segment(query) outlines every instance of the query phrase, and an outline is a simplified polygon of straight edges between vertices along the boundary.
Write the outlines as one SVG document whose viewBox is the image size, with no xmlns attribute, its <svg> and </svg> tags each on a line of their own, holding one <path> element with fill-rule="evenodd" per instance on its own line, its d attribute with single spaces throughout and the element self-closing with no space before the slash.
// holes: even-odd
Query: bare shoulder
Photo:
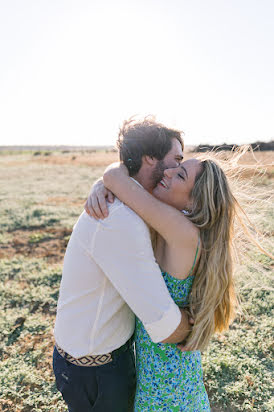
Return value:
<svg viewBox="0 0 274 412">
<path fill-rule="evenodd" d="M 162 266 L 164 270 L 169 273 L 174 277 L 182 280 L 186 278 L 190 273 L 195 268 L 200 256 L 201 251 L 200 242 L 200 238 L 199 229 L 195 225 L 191 223 L 184 231 L 180 236 L 176 235 L 176 242 L 169 241 L 165 243 L 165 250 L 163 262 Z"/>
<path fill-rule="evenodd" d="M 190 250 L 188 249 L 196 248 L 200 233 L 199 229 L 181 212 L 177 212 L 176 221 L 176 225 L 174 228 L 174 235 L 169 236 L 166 240 L 169 245 L 178 248 L 185 249 Z M 167 225 L 172 226 L 172 222 L 167 222 Z"/>
</svg>

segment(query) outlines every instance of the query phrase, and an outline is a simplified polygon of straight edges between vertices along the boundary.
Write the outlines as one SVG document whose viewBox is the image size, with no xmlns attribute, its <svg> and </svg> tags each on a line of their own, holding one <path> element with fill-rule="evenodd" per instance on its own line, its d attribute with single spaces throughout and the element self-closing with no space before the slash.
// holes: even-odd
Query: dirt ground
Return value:
<svg viewBox="0 0 274 412">
<path fill-rule="evenodd" d="M 52 228 L 43 228 L 43 230 L 17 230 L 10 233 L 12 238 L 6 243 L 0 245 L 0 258 L 11 258 L 17 255 L 21 255 L 29 257 L 46 258 L 47 262 L 52 263 L 60 263 L 63 259 L 69 237 L 71 233 L 71 229 L 60 227 L 56 227 Z"/>
</svg>

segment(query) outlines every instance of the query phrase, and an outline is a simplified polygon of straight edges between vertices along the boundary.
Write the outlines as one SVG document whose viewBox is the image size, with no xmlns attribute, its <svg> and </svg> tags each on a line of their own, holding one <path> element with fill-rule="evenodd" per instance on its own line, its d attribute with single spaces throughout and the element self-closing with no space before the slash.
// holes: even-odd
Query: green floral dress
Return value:
<svg viewBox="0 0 274 412">
<path fill-rule="evenodd" d="M 181 352 L 174 344 L 156 344 L 152 342 L 141 321 L 137 317 L 136 322 L 135 336 L 136 354 L 137 385 L 134 408 L 134 412 L 161 411 L 179 411 L 190 412 L 210 411 L 210 407 L 207 394 L 204 386 L 203 379 L 200 351 Z M 178 306 L 182 307 L 188 304 L 188 298 L 194 278 L 194 276 L 189 276 L 183 280 L 177 279 L 171 276 L 167 273 L 163 273 L 164 280 L 173 299 Z"/>
</svg>

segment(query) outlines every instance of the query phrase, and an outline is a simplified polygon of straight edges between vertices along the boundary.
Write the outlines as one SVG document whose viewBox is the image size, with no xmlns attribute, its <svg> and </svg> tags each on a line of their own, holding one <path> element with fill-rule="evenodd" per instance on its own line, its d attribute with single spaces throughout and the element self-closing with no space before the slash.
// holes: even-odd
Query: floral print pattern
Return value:
<svg viewBox="0 0 274 412">
<path fill-rule="evenodd" d="M 136 318 L 135 340 L 136 352 L 137 385 L 134 408 L 134 412 L 164 411 L 171 412 L 179 411 L 190 412 L 210 411 L 208 397 L 204 386 L 203 379 L 200 351 L 181 352 L 175 344 L 157 344 L 153 343 L 140 320 Z M 183 280 L 177 279 L 164 272 L 163 276 L 170 294 L 177 305 L 181 307 L 188 305 L 188 298 L 194 278 L 194 276 L 189 276 Z"/>
</svg>

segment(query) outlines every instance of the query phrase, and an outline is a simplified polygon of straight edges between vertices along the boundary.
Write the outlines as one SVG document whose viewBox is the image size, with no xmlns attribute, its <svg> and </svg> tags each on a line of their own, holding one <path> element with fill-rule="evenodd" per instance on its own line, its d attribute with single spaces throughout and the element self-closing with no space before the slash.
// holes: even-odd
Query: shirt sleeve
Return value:
<svg viewBox="0 0 274 412">
<path fill-rule="evenodd" d="M 155 261 L 148 228 L 141 218 L 125 205 L 121 206 L 112 213 L 106 219 L 98 221 L 95 233 L 91 252 L 94 259 L 119 293 L 136 315 L 143 323 L 152 340 L 157 343 L 169 337 L 175 330 L 178 326 L 181 320 L 181 314 L 179 309 L 172 299 L 168 291 L 159 267 Z"/>
</svg>

